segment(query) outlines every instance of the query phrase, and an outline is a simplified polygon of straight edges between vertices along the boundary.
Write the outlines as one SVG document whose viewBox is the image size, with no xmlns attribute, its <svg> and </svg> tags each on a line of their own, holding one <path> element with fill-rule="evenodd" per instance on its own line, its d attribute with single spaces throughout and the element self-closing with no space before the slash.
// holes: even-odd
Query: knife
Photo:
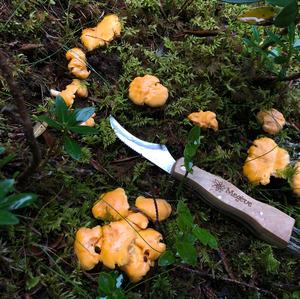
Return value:
<svg viewBox="0 0 300 299">
<path fill-rule="evenodd" d="M 184 183 L 195 191 L 210 205 L 216 208 L 222 212 L 242 222 L 260 238 L 275 246 L 282 248 L 286 248 L 300 256 L 300 230 L 294 226 L 296 220 L 281 211 L 267 204 L 261 202 L 249 196 L 232 184 L 221 177 L 212 174 L 193 165 L 193 171 L 186 176 L 186 170 L 184 166 L 184 158 L 175 160 L 170 153 L 165 145 L 157 144 L 144 141 L 134 136 L 121 126 L 114 117 L 110 115 L 110 124 L 116 135 L 119 139 L 132 149 L 180 181 L 184 179 Z"/>
</svg>

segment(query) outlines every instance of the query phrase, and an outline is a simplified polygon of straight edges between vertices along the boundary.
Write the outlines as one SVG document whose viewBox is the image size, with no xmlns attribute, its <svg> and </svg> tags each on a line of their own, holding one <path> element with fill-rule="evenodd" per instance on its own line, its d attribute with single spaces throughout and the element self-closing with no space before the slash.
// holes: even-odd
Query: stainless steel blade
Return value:
<svg viewBox="0 0 300 299">
<path fill-rule="evenodd" d="M 110 124 L 115 133 L 119 139 L 132 149 L 140 154 L 145 158 L 169 173 L 171 173 L 171 170 L 176 161 L 171 155 L 165 145 L 157 144 L 144 141 L 136 137 L 131 134 L 120 125 L 114 117 L 110 115 L 109 120 L 110 118 Z"/>
</svg>

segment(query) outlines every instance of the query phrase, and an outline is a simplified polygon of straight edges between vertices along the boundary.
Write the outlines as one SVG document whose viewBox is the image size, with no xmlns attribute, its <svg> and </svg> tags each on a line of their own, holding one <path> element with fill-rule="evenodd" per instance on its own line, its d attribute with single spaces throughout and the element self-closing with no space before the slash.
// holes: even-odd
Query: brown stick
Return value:
<svg viewBox="0 0 300 299">
<path fill-rule="evenodd" d="M 252 79 L 252 81 L 257 82 L 267 82 L 284 81 L 292 81 L 300 78 L 300 73 L 296 73 L 289 76 L 283 78 L 277 77 L 279 76 L 262 77 L 257 77 Z"/>
<path fill-rule="evenodd" d="M 195 274 L 203 277 L 207 277 L 214 280 L 224 281 L 230 283 L 238 285 L 242 287 L 244 287 L 257 290 L 258 291 L 271 296 L 272 298 L 277 299 L 279 298 L 276 296 L 270 291 L 263 289 L 260 288 L 238 280 L 224 277 L 218 277 L 200 270 L 190 268 L 186 266 L 179 266 L 180 268 L 184 270 Z"/>
<path fill-rule="evenodd" d="M 38 166 L 41 160 L 41 156 L 39 147 L 34 136 L 33 130 L 32 123 L 27 112 L 23 93 L 14 78 L 10 67 L 8 63 L 8 59 L 5 55 L 1 49 L 0 52 L 0 70 L 9 87 L 11 93 L 15 101 L 15 103 L 18 109 L 26 138 L 32 154 L 32 160 L 27 168 L 21 174 L 17 180 L 21 181 L 25 179 L 32 175 Z"/>
</svg>

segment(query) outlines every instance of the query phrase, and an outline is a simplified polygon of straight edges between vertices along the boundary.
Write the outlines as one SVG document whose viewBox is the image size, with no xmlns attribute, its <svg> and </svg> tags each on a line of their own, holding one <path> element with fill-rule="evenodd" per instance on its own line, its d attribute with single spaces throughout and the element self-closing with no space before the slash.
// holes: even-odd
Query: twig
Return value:
<svg viewBox="0 0 300 299">
<path fill-rule="evenodd" d="M 256 77 L 251 80 L 254 82 L 268 82 L 285 81 L 292 81 L 300 78 L 300 73 L 296 73 L 289 76 L 283 78 L 277 77 L 279 76 L 262 77 Z"/>
<path fill-rule="evenodd" d="M 0 50 L 0 70 L 9 87 L 11 93 L 14 99 L 19 112 L 25 135 L 32 154 L 32 160 L 27 168 L 21 174 L 17 180 L 21 181 L 25 179 L 32 175 L 39 165 L 41 159 L 41 155 L 39 147 L 36 140 L 34 136 L 32 123 L 30 119 L 26 109 L 24 97 L 20 87 L 17 83 L 14 78 L 10 67 L 8 64 L 8 60 L 2 50 Z"/>
<path fill-rule="evenodd" d="M 257 290 L 258 291 L 271 296 L 272 298 L 277 299 L 279 298 L 272 293 L 272 292 L 258 287 L 238 280 L 225 277 L 221 277 L 215 276 L 206 272 L 195 269 L 190 268 L 186 266 L 179 266 L 181 269 L 198 275 L 203 277 L 207 277 L 214 280 L 224 281 L 230 283 L 238 285 L 244 287 Z"/>
<path fill-rule="evenodd" d="M 187 35 L 193 35 L 199 37 L 208 37 L 217 36 L 220 32 L 220 30 L 183 30 L 183 31 L 174 35 L 173 38 L 178 38 Z"/>
</svg>

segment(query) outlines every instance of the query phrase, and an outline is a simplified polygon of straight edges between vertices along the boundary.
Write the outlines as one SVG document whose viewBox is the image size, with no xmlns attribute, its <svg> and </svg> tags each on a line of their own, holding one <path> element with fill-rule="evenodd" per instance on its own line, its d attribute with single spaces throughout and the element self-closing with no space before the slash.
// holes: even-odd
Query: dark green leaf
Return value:
<svg viewBox="0 0 300 299">
<path fill-rule="evenodd" d="M 3 199 L 6 195 L 7 194 L 13 190 L 13 186 L 15 182 L 15 180 L 13 179 L 7 179 L 5 180 L 1 180 L 0 183 L 0 202 L 2 198 Z"/>
<path fill-rule="evenodd" d="M 93 107 L 85 107 L 87 108 L 77 109 L 75 110 L 76 120 L 78 122 L 84 122 L 90 118 L 94 113 L 95 112 L 95 108 Z"/>
<path fill-rule="evenodd" d="M 233 4 L 247 4 L 256 3 L 260 1 L 261 0 L 222 0 L 222 2 Z"/>
<path fill-rule="evenodd" d="M 196 249 L 191 243 L 187 242 L 183 242 L 179 240 L 177 240 L 176 243 L 176 247 L 178 255 L 181 257 L 183 263 L 194 265 L 197 263 L 197 253 Z"/>
<path fill-rule="evenodd" d="M 201 132 L 200 127 L 196 126 L 195 126 L 189 131 L 188 138 L 188 143 L 195 145 L 199 145 L 200 143 L 200 134 Z"/>
<path fill-rule="evenodd" d="M 190 212 L 190 211 L 187 206 L 183 201 L 179 201 L 177 207 L 177 215 L 178 215 L 176 219 L 177 224 L 181 231 L 188 231 L 192 229 L 193 225 L 193 217 Z"/>
<path fill-rule="evenodd" d="M 117 272 L 112 272 L 114 271 L 110 272 L 102 272 L 99 274 L 98 283 L 98 292 L 102 295 L 107 295 L 105 296 L 111 295 L 119 289 L 123 280 L 123 276 L 117 275 Z M 110 298 L 119 298 L 117 297 L 107 297 Z M 120 282 L 120 278 L 121 276 L 121 280 Z"/>
<path fill-rule="evenodd" d="M 205 229 L 201 228 L 197 225 L 195 225 L 192 232 L 193 232 L 194 236 L 204 245 L 208 245 L 211 248 L 216 249 L 217 247 L 217 241 L 215 237 L 208 231 Z"/>
<path fill-rule="evenodd" d="M 159 257 L 158 264 L 160 266 L 167 266 L 175 263 L 175 258 L 172 252 L 168 250 L 166 251 Z"/>
<path fill-rule="evenodd" d="M 125 298 L 125 294 L 123 290 L 121 289 L 115 289 L 108 297 L 107 295 L 107 299 L 123 299 Z"/>
<path fill-rule="evenodd" d="M 56 97 L 55 106 L 55 115 L 57 120 L 62 123 L 65 123 L 69 120 L 71 112 L 69 111 L 67 106 L 65 103 L 65 102 L 62 97 L 58 96 Z"/>
<path fill-rule="evenodd" d="M 296 0 L 292 0 L 287 6 L 285 6 L 277 16 L 274 22 L 275 26 L 280 27 L 286 27 L 295 22 L 296 18 L 298 14 L 298 7 L 297 2 Z"/>
<path fill-rule="evenodd" d="M 286 6 L 289 2 L 290 1 L 284 0 L 267 0 L 267 4 L 268 2 L 269 4 L 277 6 L 282 7 Z"/>
<path fill-rule="evenodd" d="M 0 169 L 15 158 L 16 154 L 12 153 L 10 153 L 10 154 L 1 159 L 0 160 Z"/>
<path fill-rule="evenodd" d="M 69 127 L 69 128 L 72 132 L 77 133 L 84 135 L 89 135 L 96 134 L 98 133 L 97 129 L 87 126 L 72 126 L 74 127 Z"/>
<path fill-rule="evenodd" d="M 40 115 L 42 116 L 38 116 L 37 119 L 42 122 L 46 122 L 49 126 L 54 128 L 57 129 L 62 129 L 63 126 L 58 122 L 44 115 Z"/>
<path fill-rule="evenodd" d="M 289 62 L 289 57 L 287 56 L 278 56 L 274 58 L 274 63 L 279 64 L 283 64 L 287 62 L 288 60 Z"/>
<path fill-rule="evenodd" d="M 65 150 L 73 159 L 78 160 L 81 158 L 81 149 L 78 143 L 66 136 L 65 135 L 64 142 L 64 148 Z"/>
<path fill-rule="evenodd" d="M 0 210 L 0 225 L 10 225 L 17 224 L 19 223 L 19 219 L 13 214 L 10 212 L 6 210 Z"/>
<path fill-rule="evenodd" d="M 25 207 L 29 205 L 36 200 L 37 196 L 37 195 L 29 193 L 22 193 L 18 194 L 14 194 L 7 197 L 3 200 L 0 203 L 0 209 L 4 209 L 13 210 Z"/>
</svg>

